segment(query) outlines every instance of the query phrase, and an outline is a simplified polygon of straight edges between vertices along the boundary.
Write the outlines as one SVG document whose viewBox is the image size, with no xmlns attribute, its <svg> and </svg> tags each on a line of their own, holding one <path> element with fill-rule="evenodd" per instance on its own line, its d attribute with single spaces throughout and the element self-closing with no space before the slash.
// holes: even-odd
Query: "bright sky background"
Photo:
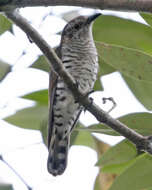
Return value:
<svg viewBox="0 0 152 190">
<path fill-rule="evenodd" d="M 11 125 L 0 119 L 0 151 L 5 158 L 34 190 L 60 190 L 58 189 L 74 190 L 83 189 L 92 190 L 93 188 L 95 178 L 98 172 L 98 168 L 94 166 L 97 160 L 97 156 L 94 150 L 83 146 L 72 146 L 69 152 L 68 166 L 64 174 L 58 177 L 54 177 L 48 174 L 46 167 L 47 155 L 48 157 L 47 149 L 42 142 L 40 131 L 28 130 L 22 129 Z M 13 25 L 14 37 L 9 31 L 0 36 L 0 58 L 15 66 L 13 68 L 13 72 L 9 74 L 7 78 L 0 84 L 0 118 L 2 118 L 16 111 L 21 108 L 33 105 L 33 101 L 26 101 L 16 97 L 36 90 L 48 88 L 48 74 L 44 72 L 33 69 L 27 69 L 27 66 L 31 64 L 37 57 L 41 53 L 35 45 L 30 43 L 25 34 L 17 27 Z M 111 106 L 110 102 L 103 106 L 102 101 L 102 97 L 113 97 L 117 103 L 117 107 L 110 113 L 114 118 L 131 112 L 139 112 L 146 111 L 142 105 L 138 103 L 135 98 L 129 90 L 119 74 L 120 73 L 114 73 L 103 77 L 102 81 L 104 86 L 104 92 L 92 94 L 94 101 L 104 109 L 108 110 Z M 25 16 L 50 44 L 52 47 L 58 44 L 60 40 L 60 36 L 54 33 L 61 31 L 66 22 L 61 19 L 61 14 L 69 10 L 69 7 L 50 7 L 46 8 L 40 7 L 38 8 L 26 8 L 21 10 L 22 15 Z M 26 187 L 3 162 L 0 162 L 0 181 L 9 182 L 13 184 L 15 190 L 26 190 Z M 95 118 L 89 113 L 87 112 L 81 115 L 81 121 L 85 124 L 90 124 L 96 122 Z M 109 144 L 115 144 L 123 138 L 111 137 L 104 135 L 96 135 Z M 143 22 L 139 15 L 135 13 L 121 13 L 116 12 L 123 17 Z M 91 14 L 93 10 L 89 9 L 80 9 L 80 14 Z M 117 14 L 113 11 L 102 11 L 103 14 Z M 22 52 L 26 52 L 26 54 L 21 57 Z M 51 11 L 52 15 L 47 16 L 50 12 Z M 79 8 L 70 8 L 74 10 Z M 44 21 L 42 19 L 46 17 Z"/>
</svg>

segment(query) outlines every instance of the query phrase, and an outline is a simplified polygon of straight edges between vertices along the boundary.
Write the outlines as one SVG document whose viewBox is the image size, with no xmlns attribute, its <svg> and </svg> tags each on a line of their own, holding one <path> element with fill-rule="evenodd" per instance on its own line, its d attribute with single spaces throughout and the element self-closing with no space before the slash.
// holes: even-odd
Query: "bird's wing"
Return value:
<svg viewBox="0 0 152 190">
<path fill-rule="evenodd" d="M 49 94 L 48 92 L 49 99 L 48 97 L 49 101 L 49 112 L 48 127 L 48 147 L 49 149 L 52 134 L 53 130 L 54 115 L 53 110 L 53 105 L 56 100 L 55 99 L 55 95 L 56 89 L 58 78 L 57 74 L 52 70 L 51 70 L 49 74 Z M 60 47 L 57 47 L 55 51 L 56 51 L 56 53 L 59 57 L 60 58 L 61 58 L 60 49 Z"/>
</svg>

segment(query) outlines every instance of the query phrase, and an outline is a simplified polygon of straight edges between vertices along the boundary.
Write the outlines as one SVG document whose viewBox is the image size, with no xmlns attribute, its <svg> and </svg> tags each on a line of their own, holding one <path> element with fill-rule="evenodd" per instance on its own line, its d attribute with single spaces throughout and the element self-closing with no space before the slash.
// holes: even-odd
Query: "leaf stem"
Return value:
<svg viewBox="0 0 152 190">
<path fill-rule="evenodd" d="M 13 171 L 13 172 L 21 181 L 27 188 L 28 190 L 32 190 L 32 186 L 31 188 L 26 182 L 16 170 L 4 159 L 2 155 L 0 155 L 0 160 L 7 165 L 9 169 Z"/>
</svg>

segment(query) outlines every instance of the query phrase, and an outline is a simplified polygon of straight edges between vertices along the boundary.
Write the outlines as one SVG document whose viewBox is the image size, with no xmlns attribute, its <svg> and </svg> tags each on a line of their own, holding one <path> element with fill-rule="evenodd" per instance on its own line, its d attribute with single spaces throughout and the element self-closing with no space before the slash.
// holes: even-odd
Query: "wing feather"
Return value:
<svg viewBox="0 0 152 190">
<path fill-rule="evenodd" d="M 58 79 L 58 76 L 57 75 L 52 69 L 49 74 L 49 95 L 48 93 L 49 99 L 48 97 L 49 101 L 49 111 L 48 126 L 48 150 L 49 148 L 51 139 L 53 130 L 54 123 L 54 119 L 53 106 L 56 100 L 55 99 L 56 88 Z M 61 58 L 60 47 L 61 46 L 57 47 L 55 51 L 56 51 L 56 52 L 59 57 L 60 58 Z"/>
</svg>

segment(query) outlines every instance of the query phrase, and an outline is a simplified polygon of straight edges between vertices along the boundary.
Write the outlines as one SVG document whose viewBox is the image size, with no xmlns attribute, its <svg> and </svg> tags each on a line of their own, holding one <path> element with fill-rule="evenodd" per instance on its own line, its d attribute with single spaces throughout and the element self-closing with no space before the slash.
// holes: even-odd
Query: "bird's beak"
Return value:
<svg viewBox="0 0 152 190">
<path fill-rule="evenodd" d="M 93 21 L 102 14 L 100 13 L 96 13 L 96 14 L 89 16 L 87 20 L 87 24 L 89 24 Z"/>
</svg>

